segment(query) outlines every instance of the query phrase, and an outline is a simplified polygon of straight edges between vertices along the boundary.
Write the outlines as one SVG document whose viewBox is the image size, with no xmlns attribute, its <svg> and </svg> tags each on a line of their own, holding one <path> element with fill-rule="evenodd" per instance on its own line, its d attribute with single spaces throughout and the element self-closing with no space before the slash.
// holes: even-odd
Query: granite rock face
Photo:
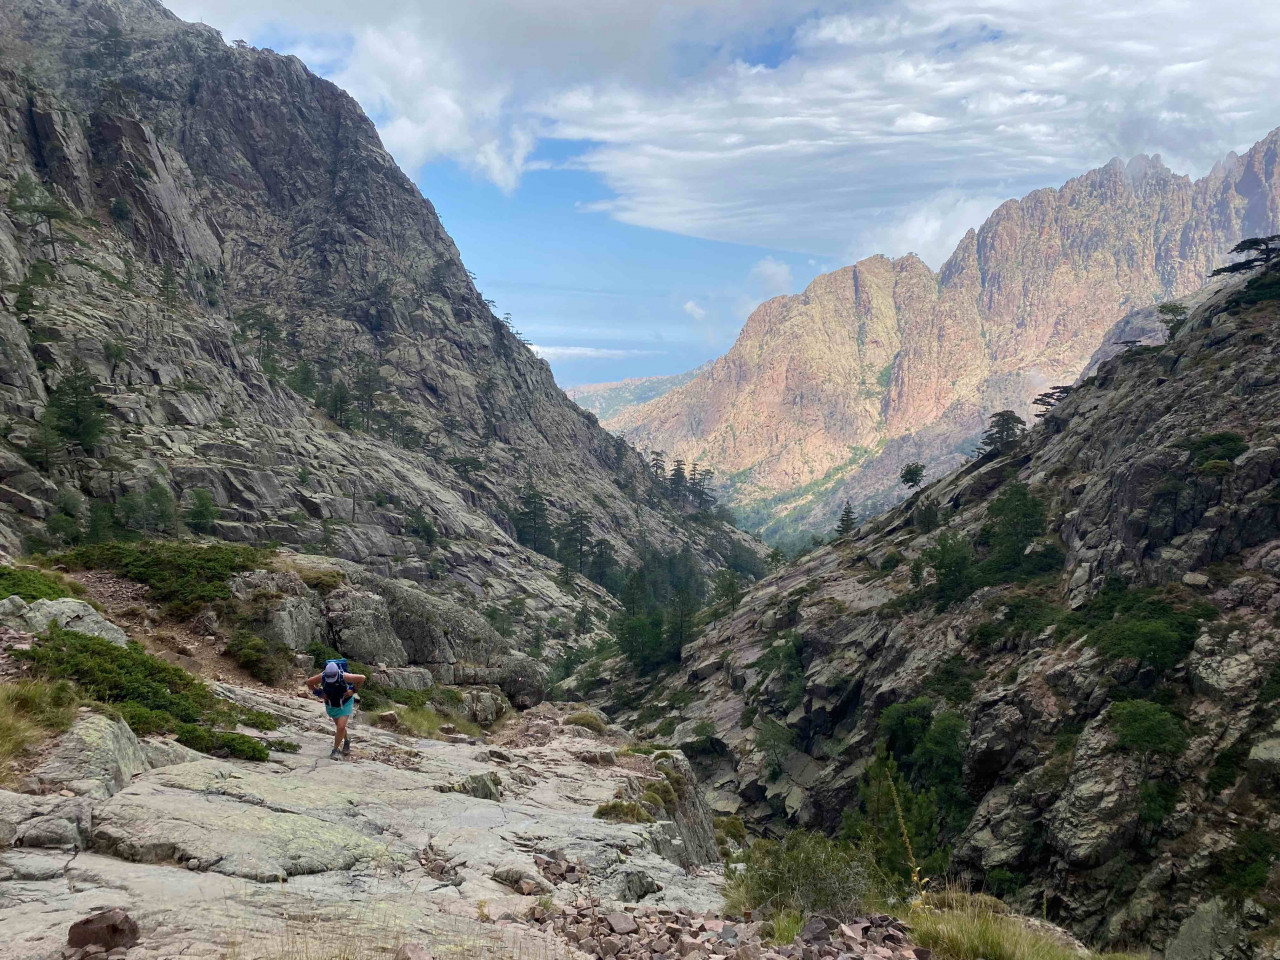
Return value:
<svg viewBox="0 0 1280 960">
<path fill-rule="evenodd" d="M 1062 186 L 1003 203 L 977 231 L 970 230 L 937 273 L 912 254 L 893 260 L 878 255 L 817 278 L 801 294 L 770 299 L 750 316 L 732 349 L 691 381 L 646 404 L 626 408 L 605 422 L 637 443 L 735 475 L 734 499 L 745 503 L 785 495 L 768 508 L 775 530 L 831 530 L 846 498 L 868 517 L 905 496 L 897 472 L 907 460 L 926 461 L 931 478 L 956 468 L 993 411 L 1011 407 L 1030 422 L 1033 398 L 1053 385 L 1074 383 L 1119 321 L 1125 329 L 1116 339 L 1163 339 L 1163 326 L 1131 313 L 1196 291 L 1238 239 L 1280 232 L 1280 177 L 1277 173 L 1278 130 L 1240 156 L 1230 155 L 1199 181 L 1174 174 L 1156 158 L 1117 159 Z"/>
<path fill-rule="evenodd" d="M 1104 360 L 1012 450 L 974 460 L 927 486 L 917 497 L 766 577 L 684 649 L 680 670 L 654 688 L 642 686 L 621 662 L 605 665 L 592 695 L 617 722 L 676 745 L 690 758 L 712 811 L 740 816 L 754 829 L 774 832 L 782 822 L 836 833 L 847 810 L 858 807 L 866 773 L 883 739 L 885 710 L 923 698 L 928 716 L 947 716 L 957 736 L 956 771 L 938 789 L 961 783 L 967 823 L 950 837 L 952 871 L 977 885 L 1013 881 L 1003 895 L 1019 908 L 1061 924 L 1094 945 L 1143 944 L 1172 957 L 1272 957 L 1279 948 L 1266 888 L 1243 900 L 1234 884 L 1265 882 L 1280 774 L 1274 679 L 1280 670 L 1280 301 L 1270 295 L 1280 271 L 1233 277 L 1192 298 L 1190 319 L 1170 342 L 1137 346 Z M 937 548 L 944 542 L 988 556 L 994 502 L 1020 489 L 1044 507 L 1044 531 L 1025 546 L 1025 556 L 1062 554 L 1033 579 L 979 578 L 953 603 L 918 593 L 937 581 Z M 1116 596 L 1144 598 L 1156 605 L 1124 628 L 1122 650 L 1091 642 L 1120 613 L 1098 614 Z M 1140 645 L 1172 634 L 1157 621 L 1166 603 L 1188 614 L 1162 663 Z"/>
<path fill-rule="evenodd" d="M 545 493 L 552 523 L 586 510 L 592 538 L 609 544 L 620 562 L 633 562 L 632 532 L 643 527 L 653 546 L 677 550 L 687 544 L 709 569 L 735 553 L 760 554 L 759 544 L 723 525 L 690 525 L 658 506 L 643 457 L 602 429 L 555 386 L 549 368 L 501 321 L 476 289 L 435 211 L 384 151 L 373 125 L 349 96 L 290 56 L 227 44 L 212 28 L 183 22 L 150 0 L 15 0 L 0 7 L 0 195 L 22 187 L 65 211 L 51 238 L 38 217 L 5 203 L 0 209 L 0 409 L 9 427 L 0 446 L 0 550 L 18 556 L 27 537 L 42 537 L 65 491 L 108 502 L 163 484 L 185 508 L 200 488 L 216 502 L 215 536 L 231 541 L 280 544 L 356 562 L 373 575 L 408 580 L 435 597 L 345 597 L 343 638 L 365 656 L 397 664 L 454 660 L 447 649 L 486 605 L 524 604 L 514 632 L 525 639 L 556 616 L 568 623 L 584 601 L 606 614 L 613 602 L 584 580 L 573 593 L 556 583 L 557 563 L 515 544 L 511 513 L 526 482 Z M 51 391 L 76 359 L 86 365 L 111 421 L 108 437 L 91 450 L 74 449 L 39 471 L 24 457 Z M 322 624 L 300 609 L 276 614 L 277 637 L 296 650 L 318 639 Z M 341 384 L 350 404 L 318 403 Z"/>
</svg>

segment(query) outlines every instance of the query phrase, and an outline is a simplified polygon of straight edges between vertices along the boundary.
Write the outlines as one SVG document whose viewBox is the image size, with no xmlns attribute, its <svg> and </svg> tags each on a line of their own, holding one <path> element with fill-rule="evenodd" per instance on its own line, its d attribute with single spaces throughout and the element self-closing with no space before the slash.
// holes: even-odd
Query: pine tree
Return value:
<svg viewBox="0 0 1280 960">
<path fill-rule="evenodd" d="M 377 403 L 377 395 L 385 386 L 385 381 L 380 372 L 378 365 L 373 358 L 362 356 L 356 366 L 353 390 L 356 407 L 359 412 L 362 426 L 367 429 L 373 418 Z"/>
<path fill-rule="evenodd" d="M 574 509 L 563 524 L 558 528 L 557 535 L 559 546 L 559 560 L 576 573 L 584 573 L 589 547 L 591 541 L 589 524 L 590 516 L 585 510 Z"/>
<path fill-rule="evenodd" d="M 170 307 L 176 306 L 179 296 L 179 287 L 176 272 L 172 264 L 166 263 L 163 268 L 159 288 L 159 293 L 163 302 Z"/>
<path fill-rule="evenodd" d="M 856 527 L 856 519 L 850 503 L 846 500 L 837 525 L 836 532 L 837 536 L 845 536 L 853 532 Z"/>
<path fill-rule="evenodd" d="M 57 200 L 29 174 L 22 174 L 11 190 L 8 199 L 9 211 L 21 222 L 31 225 L 44 223 L 47 235 L 36 242 L 48 247 L 55 263 L 59 261 L 58 252 L 58 238 L 55 232 L 54 223 L 76 220 L 75 213 Z"/>
<path fill-rule="evenodd" d="M 666 478 L 665 452 L 656 450 L 651 452 L 650 457 L 650 470 L 654 480 L 661 486 L 665 488 Z"/>
<path fill-rule="evenodd" d="M 513 519 L 518 542 L 540 553 L 550 556 L 554 554 L 554 546 L 545 498 L 530 480 L 520 491 L 520 504 Z"/>
<path fill-rule="evenodd" d="M 1001 410 L 991 416 L 988 428 L 983 437 L 980 448 L 983 455 L 992 453 L 1007 454 L 1016 446 L 1025 430 L 1025 421 L 1011 410 Z"/>
<path fill-rule="evenodd" d="M 213 532 L 215 522 L 220 516 L 219 510 L 209 490 L 201 488 L 193 491 L 192 502 L 185 515 L 185 521 L 188 527 L 194 532 L 202 534 L 209 534 Z"/>
<path fill-rule="evenodd" d="M 340 427 L 347 428 L 351 426 L 351 398 L 349 389 L 343 380 L 336 379 L 326 394 L 326 411 L 331 419 Z"/>
<path fill-rule="evenodd" d="M 683 501 L 688 488 L 688 478 L 685 467 L 684 459 L 677 458 L 673 463 L 668 483 L 669 496 L 677 502 Z"/>
<path fill-rule="evenodd" d="M 49 394 L 49 406 L 53 412 L 53 423 L 58 432 L 69 442 L 78 444 L 88 452 L 102 439 L 108 429 L 104 404 L 95 391 L 98 382 L 80 357 L 74 357 L 67 374 Z"/>
</svg>

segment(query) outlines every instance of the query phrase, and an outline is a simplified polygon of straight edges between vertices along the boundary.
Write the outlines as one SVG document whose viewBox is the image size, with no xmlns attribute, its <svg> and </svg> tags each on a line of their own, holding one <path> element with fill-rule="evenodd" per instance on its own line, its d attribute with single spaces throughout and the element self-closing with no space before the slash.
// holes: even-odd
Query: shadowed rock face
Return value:
<svg viewBox="0 0 1280 960">
<path fill-rule="evenodd" d="M 36 217 L 0 209 L 0 351 L 0 407 L 11 428 L 0 448 L 0 549 L 19 553 L 24 535 L 40 532 L 60 487 L 72 482 L 96 497 L 112 497 L 160 481 L 181 497 L 198 488 L 210 490 L 220 510 L 215 532 L 224 539 L 297 545 L 489 604 L 524 595 L 540 618 L 569 617 L 579 604 L 553 583 L 555 565 L 514 545 L 509 511 L 527 479 L 547 494 L 553 523 L 575 508 L 588 511 L 592 536 L 610 542 L 620 562 L 631 562 L 634 530 L 667 550 L 688 544 L 712 567 L 733 549 L 759 549 L 743 536 L 719 526 L 689 530 L 645 504 L 652 483 L 639 455 L 609 435 L 556 388 L 550 372 L 482 300 L 432 206 L 396 166 L 356 101 L 290 56 L 226 45 L 213 29 L 183 22 L 147 0 L 14 0 L 0 10 L 0 192 L 29 175 L 72 213 L 53 244 Z M 92 459 L 40 473 L 17 454 L 74 355 L 86 362 L 116 427 Z M 285 380 L 300 369 L 351 388 L 359 433 L 340 429 Z M 260 309 L 277 331 L 266 338 L 243 324 L 248 309 Z M 429 549 L 419 518 L 447 541 Z M 30 298 L 24 305 L 12 285 L 25 280 Z"/>
<path fill-rule="evenodd" d="M 1280 299 L 1241 304 L 1246 282 L 1265 283 L 1264 277 L 1229 279 L 1186 299 L 1191 317 L 1173 340 L 1107 358 L 1006 457 L 975 461 L 927 486 L 919 496 L 942 510 L 939 530 L 915 525 L 919 500 L 898 507 L 763 580 L 685 649 L 680 671 L 653 690 L 628 679 L 625 665 L 605 666 L 600 689 L 617 721 L 651 731 L 680 717 L 668 739 L 691 755 L 713 811 L 742 816 L 757 829 L 776 829 L 784 822 L 837 832 L 845 811 L 858 806 L 863 773 L 875 756 L 886 708 L 925 696 L 934 717 L 948 712 L 960 731 L 956 776 L 938 790 L 960 781 L 972 814 L 952 838 L 952 869 L 975 885 L 1012 875 L 1018 883 L 1003 894 L 1027 912 L 1044 912 L 1095 945 L 1146 944 L 1172 957 L 1267 957 L 1276 949 L 1269 907 L 1231 907 L 1223 855 L 1276 823 L 1277 730 L 1274 676 L 1280 664 Z M 1028 550 L 1061 549 L 1064 563 L 1030 584 L 995 581 L 940 611 L 933 600 L 912 603 L 911 566 L 946 534 L 980 545 L 992 502 L 1016 480 L 1044 505 L 1047 527 Z M 1200 620 L 1168 666 L 1093 646 L 1089 629 L 1072 626 L 1071 616 L 1117 579 L 1172 604 L 1211 604 L 1217 616 Z M 1122 744 L 1117 707 L 1136 697 L 1168 709 L 1187 739 L 1170 750 Z M 1192 452 L 1225 433 L 1239 437 L 1228 459 Z M 1134 631 L 1157 629 L 1146 619 Z"/>
<path fill-rule="evenodd" d="M 607 422 L 639 445 L 703 463 L 734 479 L 734 499 L 741 504 L 785 494 L 822 479 L 818 492 L 787 495 L 764 516 L 775 520 L 794 510 L 778 527 L 829 529 L 847 497 L 869 515 L 902 497 L 896 474 L 906 460 L 922 459 L 935 475 L 955 467 L 991 411 L 1011 407 L 1029 419 L 1032 398 L 1051 386 L 1074 382 L 1114 324 L 1134 309 L 1196 290 L 1239 238 L 1280 231 L 1280 180 L 1276 176 L 1278 130 L 1240 157 L 1231 155 L 1198 182 L 1172 173 L 1156 158 L 1117 159 L 1066 184 L 1002 204 L 977 231 L 970 230 L 937 274 L 912 254 L 895 260 L 877 256 L 819 277 L 802 294 L 768 300 L 751 315 L 731 351 L 690 382 L 645 405 L 625 410 Z"/>
</svg>

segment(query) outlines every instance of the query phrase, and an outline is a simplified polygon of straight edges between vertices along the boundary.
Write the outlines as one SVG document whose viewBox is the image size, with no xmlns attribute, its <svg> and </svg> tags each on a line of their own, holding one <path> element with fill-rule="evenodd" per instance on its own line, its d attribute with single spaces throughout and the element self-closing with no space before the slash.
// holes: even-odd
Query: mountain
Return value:
<svg viewBox="0 0 1280 960">
<path fill-rule="evenodd" d="M 694 761 L 712 809 L 773 835 L 796 826 L 854 837 L 907 886 L 913 862 L 940 885 L 944 876 L 997 894 L 1016 908 L 1061 924 L 1096 946 L 1151 948 L 1164 957 L 1241 960 L 1273 956 L 1278 945 L 1276 879 L 1280 685 L 1280 269 L 1233 276 L 1184 301 L 1190 315 L 1168 343 L 1135 347 L 1105 360 L 1022 438 L 937 479 L 903 503 L 718 604 L 701 639 L 685 648 L 680 667 L 658 681 L 636 679 L 622 661 L 604 662 L 581 688 L 620 722 L 680 748 Z M 898 838 L 911 835 L 915 860 Z"/>
<path fill-rule="evenodd" d="M 566 389 L 565 393 L 581 407 L 595 414 L 603 421 L 616 417 L 626 409 L 660 397 L 698 376 L 710 364 L 704 364 L 692 370 L 673 375 L 631 378 L 616 382 L 580 385 Z"/>
<path fill-rule="evenodd" d="M 1280 231 L 1279 130 L 1241 156 L 1229 155 L 1200 181 L 1173 174 L 1155 157 L 1115 160 L 1056 189 L 1043 189 L 1001 205 L 977 231 L 970 230 L 937 274 L 912 254 L 891 260 L 878 255 L 815 279 L 802 294 L 771 299 L 753 311 L 732 349 L 691 382 L 606 422 L 637 444 L 713 468 L 727 482 L 732 504 L 770 536 L 805 528 L 827 532 L 847 498 L 866 516 L 904 496 L 896 477 L 902 462 L 924 460 L 934 476 L 963 462 L 990 412 L 1008 407 L 1029 418 L 1032 398 L 1049 387 L 1075 381 L 1114 324 L 1131 310 L 1194 291 L 1239 238 Z"/>
<path fill-rule="evenodd" d="M 227 43 L 210 27 L 183 22 L 151 0 L 5 0 L 0 10 L 0 229 L 0 402 L 5 428 L 0 447 L 0 548 L 13 554 L 76 540 L 95 516 L 144 534 L 172 527 L 173 500 L 187 510 L 206 492 L 214 502 L 204 526 L 222 540 L 283 546 L 357 561 L 374 574 L 407 579 L 465 607 L 517 610 L 515 633 L 524 640 L 574 616 L 588 600 L 602 618 L 614 601 L 585 579 L 556 582 L 559 563 L 518 545 L 512 518 L 526 484 L 545 492 L 548 526 L 576 515 L 582 544 L 603 543 L 620 565 L 638 562 L 636 529 L 650 549 L 677 553 L 687 546 L 705 570 L 760 552 L 750 539 L 717 522 L 693 524 L 656 489 L 641 455 L 603 430 L 555 386 L 550 370 L 487 308 L 432 206 L 395 164 L 355 100 L 292 57 Z M 80 442 L 48 417 L 77 383 L 89 390 L 76 409 L 103 407 L 105 435 Z"/>
</svg>

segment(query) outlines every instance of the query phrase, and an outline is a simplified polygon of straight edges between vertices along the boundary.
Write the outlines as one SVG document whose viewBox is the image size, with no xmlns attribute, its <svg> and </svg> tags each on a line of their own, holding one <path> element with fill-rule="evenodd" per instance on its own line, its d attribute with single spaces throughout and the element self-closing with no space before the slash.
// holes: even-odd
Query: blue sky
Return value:
<svg viewBox="0 0 1280 960">
<path fill-rule="evenodd" d="M 873 253 L 917 253 L 937 268 L 962 234 L 1005 199 L 1059 183 L 1113 157 L 1159 152 L 1174 170 L 1200 176 L 1229 149 L 1243 149 L 1280 123 L 1280 63 L 1271 49 L 1280 31 L 1280 4 L 1258 4 L 1247 16 L 1225 17 L 1210 3 L 1158 0 L 1131 7 L 1108 0 L 684 0 L 362 0 L 171 0 L 177 14 L 216 25 L 226 37 L 293 53 L 353 94 L 373 118 L 389 150 L 435 204 L 482 290 L 547 357 L 562 385 L 681 371 L 726 351 L 750 310 L 768 296 L 799 291 L 816 274 Z"/>
</svg>

